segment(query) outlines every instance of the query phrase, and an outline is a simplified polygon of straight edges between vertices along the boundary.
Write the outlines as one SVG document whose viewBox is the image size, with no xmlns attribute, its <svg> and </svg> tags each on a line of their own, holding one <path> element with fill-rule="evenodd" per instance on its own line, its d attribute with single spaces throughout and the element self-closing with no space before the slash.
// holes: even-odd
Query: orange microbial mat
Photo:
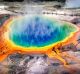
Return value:
<svg viewBox="0 0 80 74">
<path fill-rule="evenodd" d="M 54 58 L 58 59 L 64 63 L 65 64 L 66 64 L 65 60 L 61 57 L 61 53 L 59 49 L 60 46 L 63 46 L 70 43 L 75 40 L 75 38 L 79 31 L 79 28 L 73 24 L 72 24 L 68 22 L 58 20 L 54 19 L 55 18 L 51 16 L 39 15 L 41 16 L 37 15 L 28 15 L 24 16 L 12 16 L 6 20 L 3 24 L 0 25 L 0 61 L 3 61 L 7 56 L 16 52 L 23 54 L 45 54 L 50 58 Z"/>
</svg>

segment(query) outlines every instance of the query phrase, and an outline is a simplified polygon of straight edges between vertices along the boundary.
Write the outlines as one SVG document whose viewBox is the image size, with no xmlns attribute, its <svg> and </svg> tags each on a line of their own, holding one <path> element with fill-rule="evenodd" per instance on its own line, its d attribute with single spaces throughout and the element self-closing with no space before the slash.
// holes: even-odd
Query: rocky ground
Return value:
<svg viewBox="0 0 80 74">
<path fill-rule="evenodd" d="M 76 58 L 76 59 L 65 57 L 63 57 L 66 61 L 68 65 L 67 66 L 69 67 L 65 67 L 61 61 L 54 59 L 50 59 L 45 55 L 26 55 L 28 54 L 22 55 L 18 53 L 13 54 L 7 57 L 9 58 L 5 59 L 1 64 L 0 62 L 0 74 L 80 74 L 80 51 L 72 52 L 74 51 L 66 51 L 69 55 L 77 57 Z M 65 53 L 64 51 L 62 54 Z"/>
</svg>

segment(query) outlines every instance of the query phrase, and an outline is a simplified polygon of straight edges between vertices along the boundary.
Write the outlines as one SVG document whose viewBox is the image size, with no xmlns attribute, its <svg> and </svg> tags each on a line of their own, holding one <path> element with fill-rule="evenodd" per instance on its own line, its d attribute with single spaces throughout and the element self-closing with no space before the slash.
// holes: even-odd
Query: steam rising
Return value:
<svg viewBox="0 0 80 74">
<path fill-rule="evenodd" d="M 15 44 L 23 46 L 28 46 L 26 47 L 31 46 L 39 46 L 39 47 L 51 44 L 62 40 L 68 36 L 70 35 L 70 33 L 75 31 L 75 27 L 72 27 L 72 26 L 65 23 L 64 24 L 62 23 L 57 22 L 53 20 L 51 20 L 51 19 L 44 16 L 36 16 L 28 15 L 19 19 L 14 19 L 14 20 L 11 25 L 10 27 L 11 31 L 10 32 L 10 36 L 9 36 L 10 38 Z"/>
<path fill-rule="evenodd" d="M 36 6 L 38 5 L 25 5 L 23 6 L 22 6 L 20 10 L 23 11 L 24 15 L 25 13 L 28 14 L 42 14 L 43 6 L 41 5 Z"/>
<path fill-rule="evenodd" d="M 66 4 L 65 7 L 70 8 L 75 8 L 80 7 L 80 0 L 66 0 Z"/>
</svg>

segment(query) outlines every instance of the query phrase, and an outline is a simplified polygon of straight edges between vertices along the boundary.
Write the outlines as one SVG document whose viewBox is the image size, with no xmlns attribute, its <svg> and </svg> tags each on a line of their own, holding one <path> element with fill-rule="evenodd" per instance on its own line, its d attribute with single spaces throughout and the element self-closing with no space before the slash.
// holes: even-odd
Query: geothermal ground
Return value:
<svg viewBox="0 0 80 74">
<path fill-rule="evenodd" d="M 8 56 L 7 58 L 0 63 L 0 74 L 80 74 L 80 33 L 74 43 L 69 44 L 65 46 L 59 48 L 63 50 L 61 53 L 62 54 L 66 54 L 67 52 L 67 56 L 62 56 L 62 58 L 64 58 L 66 60 L 67 64 L 67 66 L 64 66 L 62 62 L 56 59 L 51 59 L 46 56 L 47 55 L 37 54 L 34 55 L 30 54 L 31 55 L 25 54 L 21 54 L 17 52 Z M 77 22 L 73 25 L 78 25 L 76 26 L 80 27 L 80 22 L 74 20 L 74 18 L 75 16 L 72 16 L 66 15 L 66 18 L 65 15 L 60 15 L 59 17 L 58 12 L 56 16 L 55 13 L 53 16 L 58 19 L 67 21 L 74 23 L 74 21 Z M 10 13 L 12 14 L 12 10 L 11 12 L 7 11 L 6 10 L 1 10 L 0 12 L 2 13 L 6 13 L 4 12 L 6 11 L 7 14 Z M 6 18 L 3 20 L 2 19 L 4 18 L 2 17 L 0 17 L 0 21 L 1 19 L 3 22 L 8 18 Z M 78 18 L 76 19 L 80 20 L 80 18 L 79 18 L 80 16 L 77 16 Z M 1 14 L 0 16 L 6 16 L 6 15 Z M 61 18 L 62 16 L 62 19 Z M 8 17 L 8 15 L 7 16 Z"/>
<path fill-rule="evenodd" d="M 67 45 L 59 47 L 61 48 L 59 49 L 63 50 L 59 53 L 62 54 L 62 58 L 64 58 L 66 60 L 67 64 L 67 66 L 64 66 L 62 62 L 58 60 L 53 58 L 53 59 L 48 58 L 46 55 L 38 54 L 33 55 L 31 54 L 21 54 L 17 52 L 8 56 L 7 58 L 0 63 L 0 74 L 80 74 L 80 34 L 75 41 L 74 43 L 71 43 Z M 6 16 L 6 18 L 2 21 L 5 21 L 9 16 L 10 15 L 1 15 L 4 16 L 0 18 L 4 18 Z M 65 56 L 63 56 L 63 54 L 68 54 Z M 79 27 L 79 23 L 78 22 L 78 27 Z M 73 24 L 76 25 L 77 25 L 77 24 Z"/>
<path fill-rule="evenodd" d="M 5 60 L 0 64 L 0 73 L 3 74 L 80 74 L 80 59 L 79 61 L 80 56 L 80 52 L 79 51 L 75 52 L 71 51 L 66 51 L 69 55 L 77 57 L 78 60 L 73 59 L 66 57 L 62 57 L 64 58 L 65 58 L 65 59 L 68 64 L 68 69 L 67 67 L 63 67 L 65 66 L 58 60 L 54 59 L 54 60 L 47 58 L 47 56 L 43 55 L 23 55 L 16 53 L 12 55 L 11 55 Z M 64 51 L 62 54 L 65 53 Z"/>
</svg>

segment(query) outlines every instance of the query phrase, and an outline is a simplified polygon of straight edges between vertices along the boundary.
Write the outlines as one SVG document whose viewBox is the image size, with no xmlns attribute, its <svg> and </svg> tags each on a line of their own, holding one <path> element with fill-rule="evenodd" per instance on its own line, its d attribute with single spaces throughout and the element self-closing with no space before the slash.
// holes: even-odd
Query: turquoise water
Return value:
<svg viewBox="0 0 80 74">
<path fill-rule="evenodd" d="M 77 29 L 73 26 L 69 24 L 65 23 L 61 23 L 46 17 L 38 16 L 29 17 L 25 16 L 27 17 L 23 17 L 19 19 L 15 19 L 10 26 L 10 30 L 11 30 L 9 34 L 9 37 L 11 41 L 17 45 L 25 47 L 35 46 L 40 47 L 49 45 L 55 43 L 59 41 L 61 41 L 70 35 L 71 32 L 75 32 L 76 30 Z"/>
</svg>

